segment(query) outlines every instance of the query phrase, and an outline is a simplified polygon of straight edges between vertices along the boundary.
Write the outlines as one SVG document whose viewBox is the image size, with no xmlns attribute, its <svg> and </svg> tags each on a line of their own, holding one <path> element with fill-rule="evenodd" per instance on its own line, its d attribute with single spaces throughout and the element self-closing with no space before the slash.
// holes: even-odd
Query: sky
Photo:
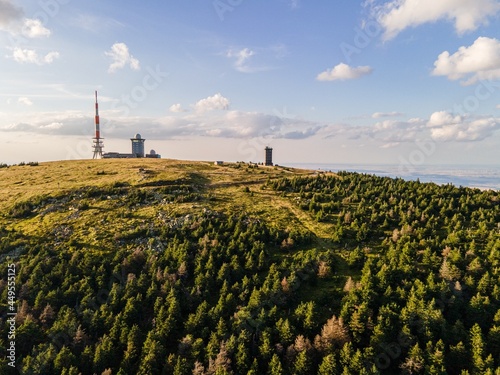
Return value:
<svg viewBox="0 0 500 375">
<path fill-rule="evenodd" d="M 274 163 L 328 163 L 397 164 L 410 166 L 455 164 L 476 165 L 497 165 L 500 155 L 500 0 L 344 0 L 307 2 L 303 0 L 165 0 L 134 1 L 70 0 L 0 0 L 0 138 L 0 162 L 9 163 L 91 158 L 94 127 L 94 90 L 98 91 L 104 151 L 130 152 L 130 138 L 139 132 L 146 141 L 146 150 L 155 149 L 163 158 L 263 162 L 265 146 L 273 147 Z"/>
</svg>

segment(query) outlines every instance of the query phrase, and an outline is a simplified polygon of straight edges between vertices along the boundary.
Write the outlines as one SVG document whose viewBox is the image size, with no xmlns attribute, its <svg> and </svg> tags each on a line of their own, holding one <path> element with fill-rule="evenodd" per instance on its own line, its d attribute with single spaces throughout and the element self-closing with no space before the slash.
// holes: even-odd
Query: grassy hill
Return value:
<svg viewBox="0 0 500 375">
<path fill-rule="evenodd" d="M 15 264 L 15 298 L 18 309 L 15 326 L 15 370 L 7 358 L 0 359 L 0 373 L 51 374 L 260 374 L 495 373 L 500 365 L 500 193 L 341 172 L 334 174 L 280 167 L 268 167 L 234 163 L 217 166 L 207 162 L 143 159 L 67 161 L 0 168 L 0 273 L 0 312 L 9 311 L 8 268 Z M 1 326 L 0 350 L 9 351 L 9 325 Z"/>
<path fill-rule="evenodd" d="M 157 221 L 159 213 L 177 216 L 200 214 L 207 209 L 230 213 L 245 213 L 262 217 L 270 223 L 284 225 L 293 225 L 298 222 L 297 213 L 287 200 L 264 186 L 268 180 L 291 175 L 312 175 L 316 172 L 280 167 L 267 167 L 236 163 L 217 166 L 212 163 L 158 159 L 116 160 L 85 160 L 42 163 L 36 166 L 23 165 L 0 169 L 0 193 L 3 198 L 0 202 L 0 211 L 4 213 L 0 223 L 3 227 L 35 236 L 47 236 L 59 226 L 70 223 L 74 229 L 71 238 L 83 241 L 82 245 L 96 245 L 82 239 L 81 234 L 88 239 L 88 232 L 101 230 L 102 239 L 135 228 L 146 221 Z"/>
</svg>

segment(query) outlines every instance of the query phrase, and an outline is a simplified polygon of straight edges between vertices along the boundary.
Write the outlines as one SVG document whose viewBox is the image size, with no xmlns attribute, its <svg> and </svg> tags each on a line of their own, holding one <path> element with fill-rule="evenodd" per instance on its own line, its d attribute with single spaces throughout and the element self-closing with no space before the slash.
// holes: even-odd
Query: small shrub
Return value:
<svg viewBox="0 0 500 375">
<path fill-rule="evenodd" d="M 11 208 L 9 212 L 9 216 L 13 218 L 25 218 L 30 217 L 32 213 L 34 208 L 33 204 L 30 202 L 21 202 L 17 203 Z"/>
</svg>

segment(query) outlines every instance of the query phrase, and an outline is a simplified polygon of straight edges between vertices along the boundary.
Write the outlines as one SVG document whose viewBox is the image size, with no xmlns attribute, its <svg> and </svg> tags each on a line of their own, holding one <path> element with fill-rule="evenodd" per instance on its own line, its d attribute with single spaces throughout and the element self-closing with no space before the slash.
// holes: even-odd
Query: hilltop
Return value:
<svg viewBox="0 0 500 375">
<path fill-rule="evenodd" d="M 456 374 L 495 373 L 500 363 L 500 193 L 344 172 L 322 173 L 279 166 L 267 167 L 232 162 L 217 167 L 214 163 L 156 159 L 118 160 L 46 162 L 0 169 L 0 240 L 2 313 L 8 309 L 7 286 L 8 264 L 15 264 L 17 314 L 16 318 L 15 363 L 20 374 L 349 374 L 407 373 Z M 1 327 L 0 350 L 9 350 L 7 326 Z M 9 374 L 8 359 L 1 359 L 0 368 Z"/>
<path fill-rule="evenodd" d="M 209 209 L 232 214 L 244 212 L 249 215 L 255 215 L 265 217 L 274 222 L 285 224 L 294 220 L 289 202 L 265 187 L 267 181 L 281 177 L 316 175 L 315 171 L 278 167 L 268 167 L 244 163 L 227 163 L 219 167 L 212 162 L 144 159 L 134 160 L 108 159 L 52 162 L 42 163 L 34 166 L 24 165 L 0 169 L 0 193 L 3 198 L 0 202 L 0 211 L 6 213 L 1 222 L 6 228 L 21 229 L 27 233 L 44 236 L 56 226 L 63 224 L 68 216 L 75 218 L 78 225 L 97 229 L 103 220 L 107 223 L 102 229 L 110 234 L 133 227 L 146 218 L 155 219 L 155 211 L 165 209 L 177 216 L 199 214 Z"/>
</svg>

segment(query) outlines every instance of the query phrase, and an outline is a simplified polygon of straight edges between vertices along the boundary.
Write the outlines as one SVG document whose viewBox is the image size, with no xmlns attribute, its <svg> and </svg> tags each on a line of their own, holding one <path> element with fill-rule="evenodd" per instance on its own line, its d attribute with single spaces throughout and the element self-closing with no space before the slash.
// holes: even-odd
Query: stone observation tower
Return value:
<svg viewBox="0 0 500 375">
<path fill-rule="evenodd" d="M 272 157 L 272 153 L 273 149 L 269 147 L 266 147 L 265 150 L 265 165 L 268 166 L 273 166 Z"/>
</svg>

